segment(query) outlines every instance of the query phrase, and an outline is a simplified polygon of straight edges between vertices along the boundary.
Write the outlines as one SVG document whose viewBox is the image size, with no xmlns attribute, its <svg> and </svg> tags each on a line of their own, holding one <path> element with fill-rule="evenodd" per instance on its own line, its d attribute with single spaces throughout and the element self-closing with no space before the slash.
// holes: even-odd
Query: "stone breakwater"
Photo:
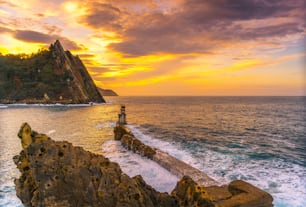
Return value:
<svg viewBox="0 0 306 207">
<path fill-rule="evenodd" d="M 64 141 L 55 141 L 45 135 L 33 131 L 29 125 L 25 123 L 21 128 L 18 135 L 21 140 L 23 150 L 13 158 L 21 174 L 20 178 L 15 180 L 16 192 L 25 207 L 36 207 L 40 206 L 49 207 L 88 207 L 96 207 L 100 206 L 115 207 L 187 207 L 191 206 L 216 207 L 226 207 L 235 206 L 246 207 L 259 206 L 264 207 L 272 206 L 272 197 L 263 191 L 243 181 L 235 181 L 226 186 L 217 187 L 219 186 L 204 187 L 198 184 L 189 177 L 185 176 L 179 181 L 171 194 L 158 192 L 146 183 L 139 175 L 132 178 L 123 173 L 119 165 L 102 156 L 86 151 L 80 147 L 74 147 L 71 143 Z M 156 155 L 151 150 L 143 145 L 138 146 L 149 157 Z"/>
<path fill-rule="evenodd" d="M 161 150 L 146 145 L 136 138 L 128 127 L 127 127 L 118 123 L 114 129 L 115 140 L 120 140 L 122 145 L 127 149 L 153 160 L 169 171 L 183 179 L 178 183 L 177 187 L 188 178 L 188 183 L 203 189 L 203 191 L 207 197 L 213 204 L 213 206 L 224 207 L 264 207 L 273 206 L 272 203 L 273 199 L 271 195 L 244 181 L 238 180 L 233 181 L 227 185 L 222 186 L 215 180 L 211 178 L 203 172 L 191 166 Z M 198 205 L 202 207 L 206 205 Z"/>
</svg>

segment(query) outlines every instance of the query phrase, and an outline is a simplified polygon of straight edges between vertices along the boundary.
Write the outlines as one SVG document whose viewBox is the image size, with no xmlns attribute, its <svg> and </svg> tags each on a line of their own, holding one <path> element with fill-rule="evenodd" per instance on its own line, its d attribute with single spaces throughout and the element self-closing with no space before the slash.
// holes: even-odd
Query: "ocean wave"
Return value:
<svg viewBox="0 0 306 207">
<path fill-rule="evenodd" d="M 120 142 L 112 140 L 110 140 L 103 143 L 102 147 L 102 151 L 103 155 L 107 157 L 112 161 L 118 163 L 123 171 L 125 173 L 131 177 L 135 176 L 140 174 L 146 182 L 157 190 L 161 192 L 171 192 L 174 188 L 179 178 L 168 171 L 153 161 L 132 152 L 128 151 L 121 146 Z"/>
<path fill-rule="evenodd" d="M 116 122 L 107 122 L 100 124 L 96 125 L 96 128 L 102 129 L 105 128 L 112 128 L 116 126 Z"/>
<path fill-rule="evenodd" d="M 222 147 L 217 150 L 203 146 L 199 141 L 198 145 L 194 139 L 193 144 L 186 142 L 169 142 L 157 139 L 151 133 L 150 135 L 144 134 L 139 126 L 128 125 L 128 126 L 136 137 L 146 144 L 161 149 L 206 173 L 219 182 L 224 184 L 237 179 L 242 179 L 272 194 L 274 198 L 274 203 L 275 207 L 291 206 L 298 207 L 302 207 L 306 206 L 306 170 L 302 166 L 287 162 L 280 158 L 266 154 L 262 155 L 257 153 L 250 157 L 247 153 L 243 153 L 229 150 L 227 146 Z M 256 159 L 253 159 L 255 155 Z"/>
</svg>

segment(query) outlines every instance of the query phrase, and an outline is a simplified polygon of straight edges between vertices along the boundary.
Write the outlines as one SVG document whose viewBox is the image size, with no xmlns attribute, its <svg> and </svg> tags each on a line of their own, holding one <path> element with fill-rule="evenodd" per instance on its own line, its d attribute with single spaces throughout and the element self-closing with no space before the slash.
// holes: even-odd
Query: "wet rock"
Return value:
<svg viewBox="0 0 306 207">
<path fill-rule="evenodd" d="M 25 123 L 22 126 L 18 134 L 21 139 L 26 138 L 27 143 L 22 145 L 23 149 L 20 154 L 14 157 L 14 161 L 21 173 L 20 178 L 15 180 L 16 190 L 17 195 L 21 200 L 25 207 L 40 206 L 59 206 L 63 207 L 88 206 L 95 206 L 142 207 L 164 206 L 161 203 L 169 203 L 173 198 L 167 194 L 162 194 L 156 191 L 150 186 L 146 184 L 140 176 L 131 178 L 122 172 L 118 164 L 113 162 L 101 155 L 97 155 L 90 152 L 86 151 L 80 147 L 74 147 L 71 143 L 64 141 L 55 141 L 41 134 L 32 131 L 29 125 Z"/>
<path fill-rule="evenodd" d="M 179 199 L 179 206 L 198 206 L 213 207 L 215 206 L 210 199 L 210 198 L 207 192 L 204 187 L 200 186 L 196 183 L 189 177 L 188 176 L 184 176 L 177 184 L 175 188 L 171 194 Z"/>
<path fill-rule="evenodd" d="M 132 151 L 141 155 L 148 158 L 152 159 L 155 153 L 156 153 L 154 149 L 144 144 L 139 140 L 134 137 L 134 136 L 127 134 L 125 134 L 121 139 L 122 146 L 123 146 L 129 150 L 133 150 Z"/>
<path fill-rule="evenodd" d="M 130 130 L 130 129 L 122 125 L 118 124 L 117 124 L 114 129 L 114 139 L 117 140 L 121 140 L 122 137 L 126 134 L 133 136 L 134 136 Z"/>
<path fill-rule="evenodd" d="M 159 193 L 160 199 L 162 196 L 161 202 L 166 206 L 207 206 L 230 207 L 271 207 L 273 199 L 271 195 L 264 191 L 246 182 L 239 180 L 234 181 L 227 185 L 220 186 L 220 184 L 203 172 L 166 153 L 159 149 L 154 149 L 145 145 L 132 134 L 126 126 L 117 125 L 114 130 L 116 139 L 121 141 L 122 145 L 129 150 L 147 157 L 153 160 L 163 167 L 177 176 L 183 178 L 177 184 L 176 188 L 172 192 L 172 197 L 167 196 L 163 197 L 163 195 Z"/>
<path fill-rule="evenodd" d="M 123 125 L 117 124 L 115 128 L 114 129 L 114 139 L 116 140 L 120 140 L 123 147 L 127 148 L 128 150 L 132 150 L 132 151 L 141 155 L 148 158 L 153 159 L 153 156 L 156 154 L 155 149 L 154 149 L 151 147 L 146 145 L 139 140 L 134 136 L 129 128 Z"/>
<path fill-rule="evenodd" d="M 216 201 L 220 207 L 230 207 L 234 206 L 245 207 L 269 207 L 273 206 L 272 203 L 273 199 L 271 195 L 264 191 L 252 185 L 251 184 L 241 180 L 235 180 L 228 185 L 228 191 L 233 195 L 229 199 Z"/>
<path fill-rule="evenodd" d="M 188 207 L 192 206 L 205 207 L 268 207 L 272 206 L 272 197 L 267 193 L 243 181 L 234 181 L 228 185 L 222 186 L 203 187 L 199 185 L 189 177 L 185 176 L 178 182 L 176 187 L 171 194 L 158 192 L 150 186 L 146 184 L 140 175 L 131 178 L 122 172 L 120 166 L 116 163 L 112 162 L 106 157 L 89 152 L 80 147 L 74 147 L 71 143 L 64 141 L 55 141 L 45 135 L 34 132 L 26 122 L 22 126 L 18 134 L 21 139 L 23 149 L 18 156 L 17 154 L 13 159 L 22 176 L 15 180 L 16 193 L 25 207 L 98 207 L 102 206 L 111 207 Z M 121 138 L 130 147 L 129 138 L 133 136 L 126 134 Z M 137 143 L 137 148 L 143 149 L 141 143 Z"/>
</svg>

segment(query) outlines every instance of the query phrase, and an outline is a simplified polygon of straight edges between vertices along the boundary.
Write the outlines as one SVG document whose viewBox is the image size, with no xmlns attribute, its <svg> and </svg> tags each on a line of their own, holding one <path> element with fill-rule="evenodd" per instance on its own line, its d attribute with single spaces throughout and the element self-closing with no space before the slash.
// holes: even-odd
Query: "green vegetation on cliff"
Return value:
<svg viewBox="0 0 306 207">
<path fill-rule="evenodd" d="M 77 103 L 100 102 L 105 102 L 87 71 L 81 60 L 77 56 L 73 56 L 69 51 L 64 51 L 59 41 L 57 41 L 48 48 L 50 49 L 43 49 L 34 54 L 28 55 L 23 54 L 19 55 L 0 55 L 0 101 L 3 103 L 53 103 L 57 102 L 62 103 Z"/>
</svg>

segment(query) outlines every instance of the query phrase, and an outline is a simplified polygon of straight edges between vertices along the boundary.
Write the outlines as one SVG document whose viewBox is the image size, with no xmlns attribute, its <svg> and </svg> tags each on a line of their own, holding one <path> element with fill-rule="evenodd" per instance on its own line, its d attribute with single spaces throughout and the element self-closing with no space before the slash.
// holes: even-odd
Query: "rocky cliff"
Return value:
<svg viewBox="0 0 306 207">
<path fill-rule="evenodd" d="M 93 154 L 79 147 L 75 147 L 71 144 L 65 141 L 55 141 L 43 134 L 40 134 L 32 130 L 29 125 L 25 123 L 22 126 L 18 134 L 20 138 L 23 149 L 20 154 L 14 157 L 14 161 L 21 173 L 20 178 L 15 180 L 16 189 L 17 195 L 21 200 L 25 207 L 41 206 L 48 207 L 54 207 L 58 206 L 63 207 L 96 207 L 100 206 L 115 207 L 187 207 L 191 206 L 208 207 L 268 207 L 272 206 L 272 198 L 264 192 L 242 181 L 234 181 L 229 186 L 205 188 L 200 186 L 187 176 L 185 176 L 179 181 L 171 194 L 158 192 L 144 182 L 141 176 L 131 178 L 122 172 L 119 165 L 110 161 L 102 155 Z"/>
<path fill-rule="evenodd" d="M 37 53 L 38 54 L 13 56 L 14 55 L 0 56 L 0 101 L 3 103 L 77 103 L 100 102 L 105 102 L 94 83 L 84 65 L 78 56 L 73 56 L 69 51 L 65 51 L 58 40 L 50 46 L 48 50 L 42 50 Z"/>
</svg>

